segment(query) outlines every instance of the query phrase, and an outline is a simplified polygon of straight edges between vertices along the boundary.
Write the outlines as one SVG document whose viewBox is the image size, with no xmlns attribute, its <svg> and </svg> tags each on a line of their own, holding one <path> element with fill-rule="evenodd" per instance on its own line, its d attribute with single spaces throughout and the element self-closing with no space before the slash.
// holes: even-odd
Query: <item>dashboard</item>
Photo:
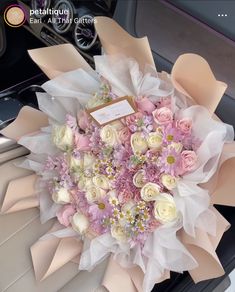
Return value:
<svg viewBox="0 0 235 292">
<path fill-rule="evenodd" d="M 26 19 L 24 26 L 27 30 L 39 39 L 47 46 L 57 45 L 67 43 L 72 43 L 88 62 L 92 63 L 92 57 L 97 54 L 100 54 L 101 46 L 96 32 L 94 26 L 94 16 L 105 16 L 112 17 L 115 9 L 116 0 L 96 0 L 92 1 L 86 0 L 25 0 L 19 0 L 18 2 L 25 11 Z"/>
</svg>

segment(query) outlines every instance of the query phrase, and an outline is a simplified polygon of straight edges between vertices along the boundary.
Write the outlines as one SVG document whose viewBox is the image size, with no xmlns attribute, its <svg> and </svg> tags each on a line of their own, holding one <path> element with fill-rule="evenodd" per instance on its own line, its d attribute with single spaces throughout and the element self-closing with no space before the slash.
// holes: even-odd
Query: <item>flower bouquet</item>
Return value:
<svg viewBox="0 0 235 292">
<path fill-rule="evenodd" d="M 95 26 L 106 54 L 94 57 L 96 71 L 92 69 L 71 45 L 65 45 L 28 51 L 31 57 L 51 79 L 42 86 L 46 92 L 37 94 L 40 111 L 26 107 L 20 113 L 15 122 L 2 131 L 4 135 L 15 139 L 32 152 L 20 166 L 35 171 L 33 175 L 17 180 L 20 196 L 16 196 L 8 189 L 2 208 L 5 213 L 38 206 L 42 223 L 54 218 L 55 223 L 52 229 L 32 246 L 31 250 L 36 278 L 41 281 L 69 261 L 77 260 L 78 269 L 90 271 L 109 256 L 109 260 L 102 284 L 111 292 L 120 291 L 119 280 L 125 291 L 151 291 L 154 285 L 170 277 L 170 271 L 181 272 L 188 270 L 195 282 L 220 276 L 224 273 L 215 250 L 225 230 L 229 227 L 229 223 L 218 213 L 213 204 L 235 205 L 235 197 L 232 192 L 233 186 L 233 174 L 230 170 L 234 167 L 235 148 L 233 127 L 220 122 L 213 113 L 226 87 L 224 83 L 216 80 L 206 61 L 198 55 L 188 54 L 180 56 L 174 65 L 171 75 L 156 71 L 147 39 L 133 39 L 112 20 L 104 17 L 98 17 Z"/>
</svg>

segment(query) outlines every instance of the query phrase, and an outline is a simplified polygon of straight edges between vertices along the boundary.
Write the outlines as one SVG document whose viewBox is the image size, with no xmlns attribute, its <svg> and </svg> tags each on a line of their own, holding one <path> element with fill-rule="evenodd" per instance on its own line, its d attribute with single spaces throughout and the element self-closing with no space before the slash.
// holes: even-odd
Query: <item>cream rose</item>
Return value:
<svg viewBox="0 0 235 292">
<path fill-rule="evenodd" d="M 161 181 L 164 186 L 165 187 L 169 190 L 170 190 L 174 189 L 177 185 L 177 180 L 174 176 L 167 174 L 163 174 L 161 177 Z"/>
<path fill-rule="evenodd" d="M 121 122 L 117 120 L 111 123 L 109 124 L 118 131 L 120 131 L 124 126 L 125 125 Z"/>
<path fill-rule="evenodd" d="M 102 141 L 109 146 L 113 147 L 114 146 L 118 143 L 118 135 L 117 131 L 114 126 L 109 125 L 107 125 L 102 128 L 101 127 L 100 136 Z"/>
<path fill-rule="evenodd" d="M 92 178 L 88 177 L 84 175 L 81 175 L 78 179 L 78 188 L 83 191 L 84 190 L 85 190 L 90 187 L 93 186 Z"/>
<path fill-rule="evenodd" d="M 145 153 L 147 151 L 148 147 L 147 141 L 146 140 L 142 135 L 140 132 L 137 132 L 131 135 L 131 146 L 134 153 L 138 152 L 143 153 Z"/>
<path fill-rule="evenodd" d="M 84 234 L 87 230 L 89 226 L 89 221 L 87 217 L 81 213 L 79 212 L 78 212 L 74 214 L 71 220 L 71 224 L 73 229 L 77 232 L 81 234 Z"/>
<path fill-rule="evenodd" d="M 114 226 L 112 226 L 111 229 L 111 233 L 112 237 L 114 237 L 117 241 L 122 242 L 126 242 L 127 240 L 127 236 L 125 232 L 125 230 L 122 226 L 118 225 Z"/>
<path fill-rule="evenodd" d="M 178 215 L 178 214 L 175 202 L 173 196 L 167 193 L 161 193 L 157 198 L 155 201 L 154 206 L 154 215 L 157 220 L 164 224 L 167 223 L 169 223 L 177 219 Z"/>
<path fill-rule="evenodd" d="M 56 147 L 64 151 L 66 151 L 71 148 L 72 148 L 74 139 L 73 137 L 73 133 L 70 127 L 64 125 L 62 126 L 54 126 L 52 132 L 52 140 Z"/>
<path fill-rule="evenodd" d="M 156 199 L 160 193 L 160 186 L 158 184 L 149 182 L 150 183 L 146 183 L 142 188 L 140 192 L 141 196 L 141 198 L 145 201 L 152 201 L 156 200 Z"/>
<path fill-rule="evenodd" d="M 152 132 L 151 134 L 150 132 L 147 138 L 147 143 L 149 148 L 152 149 L 158 149 L 162 144 L 162 136 L 161 134 L 156 132 Z"/>
<path fill-rule="evenodd" d="M 141 188 L 144 186 L 145 182 L 145 174 L 144 170 L 140 170 L 134 175 L 133 179 L 133 183 L 136 187 Z"/>
<path fill-rule="evenodd" d="M 66 188 L 61 188 L 57 191 L 56 191 L 52 194 L 52 198 L 55 203 L 60 204 L 65 204 L 70 203 L 71 199 L 70 198 L 70 194 Z"/>
<path fill-rule="evenodd" d="M 110 186 L 108 178 L 104 175 L 97 175 L 95 176 L 94 176 L 92 180 L 94 184 L 94 185 L 98 187 L 106 190 L 109 189 Z"/>
<path fill-rule="evenodd" d="M 85 196 L 88 202 L 91 203 L 95 202 L 102 198 L 106 195 L 106 192 L 100 188 L 94 185 L 92 186 L 90 186 L 86 189 Z"/>
<path fill-rule="evenodd" d="M 83 166 L 85 170 L 88 169 L 92 169 L 94 164 L 96 163 L 96 159 L 94 155 L 87 153 L 85 153 L 83 159 Z"/>
<path fill-rule="evenodd" d="M 79 158 L 76 158 L 71 155 L 69 161 L 69 163 L 70 169 L 76 172 L 78 169 L 82 169 L 83 167 L 83 159 Z"/>
</svg>

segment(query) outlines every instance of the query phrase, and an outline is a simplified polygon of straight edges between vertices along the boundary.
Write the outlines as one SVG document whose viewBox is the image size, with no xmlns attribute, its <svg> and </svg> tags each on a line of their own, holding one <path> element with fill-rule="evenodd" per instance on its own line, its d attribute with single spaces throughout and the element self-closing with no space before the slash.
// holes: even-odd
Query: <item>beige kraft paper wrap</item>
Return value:
<svg viewBox="0 0 235 292">
<path fill-rule="evenodd" d="M 213 114 L 227 86 L 225 83 L 216 80 L 207 62 L 200 56 L 193 54 L 184 54 L 179 57 L 172 68 L 172 81 L 176 89 L 190 98 L 196 103 L 205 106 Z M 217 219 L 217 233 L 214 238 L 201 230 L 196 231 L 197 235 L 194 239 L 181 230 L 178 234 L 184 244 L 199 264 L 199 267 L 189 272 L 195 282 L 217 277 L 223 275 L 224 271 L 216 254 L 215 250 L 223 234 L 229 228 L 229 223 L 213 208 L 214 213 Z M 147 38 L 137 39 L 131 36 L 125 31 L 112 19 L 104 17 L 97 17 L 95 26 L 105 52 L 111 54 L 121 53 L 137 59 L 142 69 L 146 63 L 155 66 Z M 54 238 L 39 240 L 31 247 L 31 251 L 36 278 L 41 281 L 70 260 L 77 260 L 82 249 L 82 243 L 73 238 Z M 49 78 L 53 78 L 65 72 L 81 68 L 92 73 L 93 69 L 89 65 L 70 43 L 52 47 L 30 50 L 29 54 L 34 61 Z M 235 158 L 230 158 L 235 152 L 235 142 L 225 146 L 222 154 L 224 158 L 216 174 L 205 187 L 214 190 L 211 194 L 211 204 L 221 204 L 235 207 L 234 185 L 235 177 L 234 173 L 235 165 Z M 11 181 L 8 187 L 2 207 L 2 212 L 7 213 L 27 209 L 38 205 L 34 183 L 37 176 L 33 174 Z M 111 292 L 127 291 L 132 292 L 141 292 L 141 285 L 144 273 L 138 268 L 132 269 L 123 269 L 111 256 L 103 280 L 103 285 Z M 4 135 L 16 140 L 25 135 L 34 133 L 47 125 L 47 118 L 45 114 L 29 107 L 23 107 L 16 121 L 0 132 Z M 165 271 L 164 280 L 170 277 L 169 271 Z M 59 224 L 55 224 L 53 230 L 60 228 Z"/>
</svg>

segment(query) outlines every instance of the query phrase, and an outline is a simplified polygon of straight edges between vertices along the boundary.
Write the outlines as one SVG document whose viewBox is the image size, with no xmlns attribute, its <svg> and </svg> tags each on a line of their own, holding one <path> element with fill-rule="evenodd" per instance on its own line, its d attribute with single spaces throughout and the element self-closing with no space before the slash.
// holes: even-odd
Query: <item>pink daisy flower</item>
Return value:
<svg viewBox="0 0 235 292">
<path fill-rule="evenodd" d="M 96 203 L 94 204 L 89 207 L 89 213 L 93 220 L 98 223 L 100 224 L 101 221 L 106 218 L 111 216 L 113 209 L 113 208 L 110 204 L 108 200 L 108 197 L 104 197 L 106 198 L 101 199 Z"/>
<path fill-rule="evenodd" d="M 162 172 L 170 174 L 174 176 L 175 175 L 177 175 L 180 169 L 180 153 L 176 151 L 173 147 L 169 147 L 171 148 L 167 148 L 163 149 L 161 156 L 160 158 L 159 156 L 159 167 L 161 171 Z"/>
<path fill-rule="evenodd" d="M 163 134 L 163 142 L 167 144 L 169 144 L 173 142 L 180 142 L 183 138 L 183 136 L 181 132 L 176 128 L 171 125 L 169 125 L 164 129 Z"/>
</svg>

